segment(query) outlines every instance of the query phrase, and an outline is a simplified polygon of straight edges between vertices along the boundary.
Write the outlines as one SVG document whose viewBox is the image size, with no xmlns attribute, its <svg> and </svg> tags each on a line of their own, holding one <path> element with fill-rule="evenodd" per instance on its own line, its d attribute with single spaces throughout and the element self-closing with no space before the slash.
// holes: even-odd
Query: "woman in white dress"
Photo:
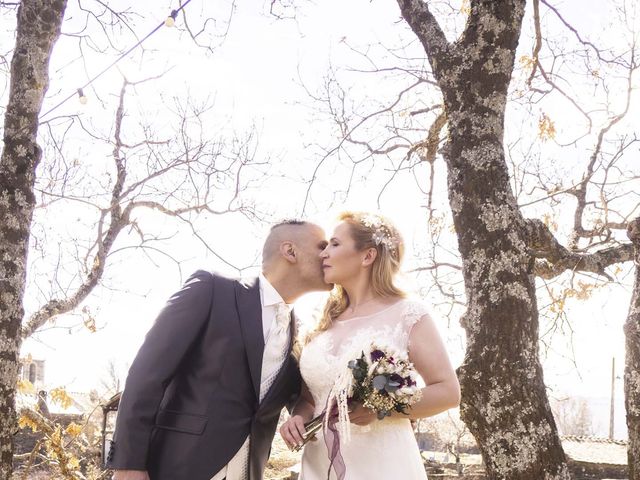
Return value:
<svg viewBox="0 0 640 480">
<path fill-rule="evenodd" d="M 404 250 L 400 235 L 389 221 L 378 215 L 346 212 L 340 216 L 340 221 L 322 255 L 325 281 L 335 284 L 318 327 L 303 346 L 300 358 L 300 368 L 304 382 L 302 394 L 290 418 L 279 431 L 290 448 L 301 444 L 305 423 L 324 411 L 331 388 L 349 360 L 357 358 L 363 350 L 367 351 L 372 341 L 406 353 L 427 386 L 422 389 L 421 399 L 408 410 L 409 416 L 400 413 L 378 420 L 375 412 L 361 405 L 353 406 L 350 413 L 350 439 L 341 438 L 339 450 L 346 469 L 332 468 L 328 449 L 320 431 L 319 439 L 305 444 L 302 457 L 301 480 L 358 480 L 395 479 L 410 480 L 427 479 L 410 420 L 431 416 L 457 406 L 461 397 L 458 381 L 436 327 L 422 303 L 406 299 L 404 293 L 394 285 L 394 279 L 399 270 Z"/>
</svg>

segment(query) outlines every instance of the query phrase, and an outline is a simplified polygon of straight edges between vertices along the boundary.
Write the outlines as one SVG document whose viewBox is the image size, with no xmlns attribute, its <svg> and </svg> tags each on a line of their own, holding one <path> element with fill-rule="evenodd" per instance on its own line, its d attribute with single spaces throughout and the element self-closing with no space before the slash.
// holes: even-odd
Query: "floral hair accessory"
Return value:
<svg viewBox="0 0 640 480">
<path fill-rule="evenodd" d="M 376 245 L 384 245 L 391 251 L 395 251 L 399 243 L 399 239 L 394 234 L 392 228 L 385 223 L 383 218 L 374 214 L 366 214 L 361 219 L 361 223 L 373 230 L 372 239 Z"/>
</svg>

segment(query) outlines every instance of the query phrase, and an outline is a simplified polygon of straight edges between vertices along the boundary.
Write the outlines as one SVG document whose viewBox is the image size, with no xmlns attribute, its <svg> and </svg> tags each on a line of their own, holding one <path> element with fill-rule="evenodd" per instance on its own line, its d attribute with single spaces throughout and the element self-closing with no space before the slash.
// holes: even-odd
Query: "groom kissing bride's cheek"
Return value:
<svg viewBox="0 0 640 480">
<path fill-rule="evenodd" d="M 281 426 L 280 434 L 291 449 L 303 449 L 300 480 L 380 480 L 384 479 L 423 480 L 427 478 L 410 420 L 434 415 L 460 404 L 460 387 L 442 341 L 425 305 L 410 298 L 395 284 L 404 253 L 402 237 L 390 220 L 375 214 L 347 212 L 342 214 L 325 250 L 321 254 L 325 282 L 335 284 L 316 329 L 302 343 L 299 363 L 302 380 L 301 394 L 288 420 Z M 421 381 L 427 385 L 422 388 L 417 383 Z M 315 436 L 319 441 L 308 441 Z"/>
<path fill-rule="evenodd" d="M 292 220 L 273 225 L 264 243 L 262 273 L 252 281 L 242 282 L 201 270 L 190 276 L 180 290 L 169 299 L 150 329 L 131 366 L 119 405 L 114 436 L 106 460 L 106 466 L 114 471 L 114 480 L 256 480 L 262 479 L 282 407 L 292 408 L 300 394 L 301 379 L 297 361 L 292 354 L 296 330 L 291 304 L 300 296 L 310 291 L 329 291 L 333 286 L 326 282 L 322 264 L 327 245 L 324 232 L 318 225 L 304 221 Z"/>
</svg>

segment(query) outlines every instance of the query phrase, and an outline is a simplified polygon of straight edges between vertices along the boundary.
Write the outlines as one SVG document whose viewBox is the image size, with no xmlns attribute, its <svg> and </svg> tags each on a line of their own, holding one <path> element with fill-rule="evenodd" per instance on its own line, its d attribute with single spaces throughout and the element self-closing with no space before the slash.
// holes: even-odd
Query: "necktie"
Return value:
<svg viewBox="0 0 640 480">
<path fill-rule="evenodd" d="M 290 307 L 283 302 L 276 305 L 275 318 L 268 334 L 263 354 L 262 368 L 259 399 L 261 403 L 277 376 L 289 351 L 290 331 Z M 238 452 L 229 463 L 226 475 L 227 480 L 248 480 L 248 474 L 249 455 L 250 447 L 250 439 L 248 436 L 244 443 Z"/>
<path fill-rule="evenodd" d="M 261 403 L 278 374 L 289 349 L 290 311 L 290 307 L 284 303 L 280 303 L 276 305 L 276 312 L 275 319 L 266 342 L 263 356 L 261 380 L 260 391 L 260 401 Z"/>
</svg>

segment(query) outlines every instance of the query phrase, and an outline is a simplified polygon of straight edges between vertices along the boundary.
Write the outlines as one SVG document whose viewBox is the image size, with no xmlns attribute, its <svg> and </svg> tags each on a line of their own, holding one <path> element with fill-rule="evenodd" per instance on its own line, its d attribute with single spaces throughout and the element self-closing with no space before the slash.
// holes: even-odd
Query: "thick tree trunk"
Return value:
<svg viewBox="0 0 640 480">
<path fill-rule="evenodd" d="M 538 355 L 538 312 L 533 271 L 534 259 L 527 244 L 527 228 L 511 190 L 503 146 L 505 105 L 525 6 L 525 0 L 471 0 L 471 11 L 464 33 L 455 44 L 448 43 L 424 0 L 398 0 L 404 17 L 423 44 L 443 94 L 450 136 L 443 152 L 448 169 L 449 198 L 459 243 L 468 307 L 462 321 L 468 342 L 465 360 L 459 371 L 462 393 L 461 416 L 479 444 L 489 478 L 514 480 L 569 479 L 570 475 L 546 394 L 542 370 Z"/>
<path fill-rule="evenodd" d="M 629 224 L 628 235 L 636 249 L 636 256 L 635 279 L 631 302 L 627 320 L 624 327 L 626 350 L 624 382 L 625 394 L 626 417 L 628 430 L 628 454 L 629 480 L 640 480 L 640 219 L 636 219 Z"/>
<path fill-rule="evenodd" d="M 4 146 L 0 161 L 0 480 L 9 480 L 12 471 L 13 435 L 16 429 L 15 398 L 20 340 L 20 328 L 24 313 L 23 300 L 30 228 L 35 201 L 33 190 L 36 169 L 41 157 L 41 150 L 36 142 L 38 127 L 38 117 L 48 84 L 48 67 L 53 45 L 58 38 L 67 0 L 22 0 L 18 11 L 16 41 L 12 60 L 9 99 L 5 115 L 4 132 Z"/>
</svg>

